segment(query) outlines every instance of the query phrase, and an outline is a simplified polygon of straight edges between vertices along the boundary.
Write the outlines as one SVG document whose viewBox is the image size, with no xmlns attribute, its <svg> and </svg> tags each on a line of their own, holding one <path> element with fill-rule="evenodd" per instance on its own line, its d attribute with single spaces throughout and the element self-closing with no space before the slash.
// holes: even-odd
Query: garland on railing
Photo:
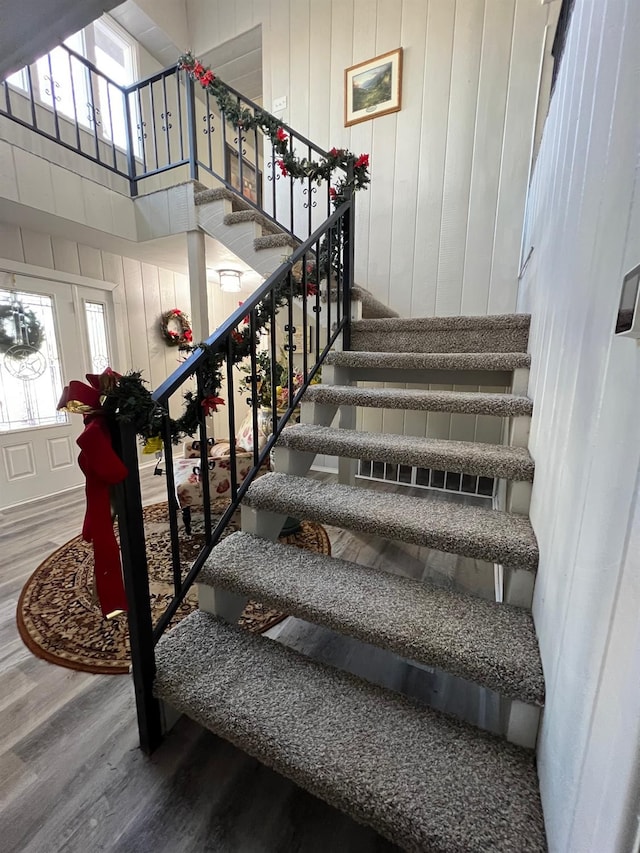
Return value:
<svg viewBox="0 0 640 853">
<path fill-rule="evenodd" d="M 157 449 L 157 439 L 161 434 L 165 408 L 154 401 L 139 371 L 133 371 L 121 376 L 105 390 L 103 409 L 107 416 L 119 422 L 131 424 L 152 450 Z M 172 441 L 177 442 L 186 434 L 191 436 L 198 430 L 202 410 L 206 416 L 218 410 L 218 406 L 224 405 L 224 400 L 219 396 L 223 381 L 222 369 L 226 359 L 226 351 L 212 348 L 203 343 L 196 345 L 182 344 L 179 348 L 187 357 L 200 348 L 206 353 L 199 366 L 200 378 L 202 391 L 201 395 L 188 390 L 184 395 L 185 407 L 183 414 L 177 419 L 170 418 L 170 432 Z M 252 339 L 248 315 L 242 328 L 231 331 L 232 345 L 232 364 L 238 364 L 250 355 L 252 345 L 256 347 L 259 341 L 260 333 L 270 323 L 272 300 L 275 312 L 285 304 L 290 290 L 288 278 L 274 286 L 272 295 L 268 295 L 255 309 L 255 333 Z M 305 293 L 302 283 L 291 276 L 291 288 L 294 297 L 302 297 Z M 317 292 L 314 285 L 307 284 L 306 295 L 312 295 Z"/>
<path fill-rule="evenodd" d="M 204 67 L 189 51 L 178 59 L 178 67 L 184 70 L 216 99 L 220 111 L 231 124 L 243 130 L 258 128 L 269 138 L 274 149 L 279 158 L 276 162 L 284 178 L 290 176 L 296 179 L 311 179 L 319 184 L 324 180 L 330 182 L 334 171 L 338 168 L 346 169 L 353 161 L 353 181 L 341 177 L 330 190 L 331 199 L 336 206 L 345 199 L 345 189 L 350 186 L 355 190 L 366 189 L 370 181 L 369 172 L 369 154 L 361 154 L 358 158 L 346 149 L 332 148 L 326 156 L 317 161 L 305 158 L 298 158 L 290 148 L 288 135 L 276 117 L 260 108 L 252 110 L 241 106 L 237 98 L 232 95 L 224 83 L 208 68 Z"/>
</svg>

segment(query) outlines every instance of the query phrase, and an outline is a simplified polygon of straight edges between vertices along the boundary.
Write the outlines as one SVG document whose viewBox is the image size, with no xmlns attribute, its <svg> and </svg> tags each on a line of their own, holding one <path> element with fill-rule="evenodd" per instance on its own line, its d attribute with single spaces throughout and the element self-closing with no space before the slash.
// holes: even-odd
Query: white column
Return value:
<svg viewBox="0 0 640 853">
<path fill-rule="evenodd" d="M 191 314 L 193 339 L 196 343 L 206 339 L 210 332 L 208 318 L 208 303 L 205 250 L 205 233 L 199 230 L 187 231 L 187 245 Z"/>
</svg>

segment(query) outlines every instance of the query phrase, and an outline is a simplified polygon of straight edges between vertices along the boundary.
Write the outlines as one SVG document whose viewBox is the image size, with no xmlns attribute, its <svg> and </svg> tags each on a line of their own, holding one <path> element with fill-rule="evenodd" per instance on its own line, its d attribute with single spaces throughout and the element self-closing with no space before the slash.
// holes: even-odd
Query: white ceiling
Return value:
<svg viewBox="0 0 640 853">
<path fill-rule="evenodd" d="M 86 26 L 117 5 L 119 0 L 28 0 L 0 0 L 0 80 L 39 57 L 71 35 Z"/>
</svg>

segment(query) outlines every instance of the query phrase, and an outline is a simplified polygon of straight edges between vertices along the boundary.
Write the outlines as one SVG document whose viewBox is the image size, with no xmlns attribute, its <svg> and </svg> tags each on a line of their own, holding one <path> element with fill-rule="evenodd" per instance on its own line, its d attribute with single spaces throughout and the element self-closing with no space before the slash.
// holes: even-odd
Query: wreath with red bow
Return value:
<svg viewBox="0 0 640 853">
<path fill-rule="evenodd" d="M 192 331 L 189 319 L 185 313 L 178 309 L 174 308 L 164 313 L 161 318 L 161 332 L 162 336 L 169 346 L 178 346 L 186 344 L 191 344 L 193 340 Z"/>
</svg>

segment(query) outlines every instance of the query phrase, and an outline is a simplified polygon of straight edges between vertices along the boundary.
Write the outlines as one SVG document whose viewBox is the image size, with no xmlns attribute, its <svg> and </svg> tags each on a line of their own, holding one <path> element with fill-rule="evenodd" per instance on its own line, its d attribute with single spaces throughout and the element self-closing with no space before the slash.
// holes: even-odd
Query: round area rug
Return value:
<svg viewBox="0 0 640 853">
<path fill-rule="evenodd" d="M 17 623 L 20 635 L 27 646 L 36 656 L 65 667 L 93 673 L 120 674 L 129 672 L 130 664 L 129 638 L 126 613 L 106 621 L 102 616 L 94 590 L 92 546 L 77 536 L 54 552 L 36 569 L 22 590 L 17 609 Z M 145 534 L 149 572 L 152 618 L 155 623 L 166 608 L 173 594 L 168 510 L 165 502 L 144 508 Z M 280 537 L 279 542 L 330 555 L 330 545 L 327 533 L 321 525 L 304 521 L 295 533 Z M 250 601 L 239 621 L 240 625 L 255 633 L 263 632 L 285 618 L 286 614 L 270 609 L 258 602 Z M 182 570 L 185 575 L 203 542 L 203 521 L 194 518 L 191 537 L 185 536 L 181 526 L 180 553 Z M 171 622 L 172 627 L 197 607 L 197 594 L 194 586 Z M 239 529 L 239 513 L 235 514 L 227 528 L 227 534 Z M 219 501 L 213 508 L 218 515 L 223 512 L 227 504 Z"/>
</svg>

